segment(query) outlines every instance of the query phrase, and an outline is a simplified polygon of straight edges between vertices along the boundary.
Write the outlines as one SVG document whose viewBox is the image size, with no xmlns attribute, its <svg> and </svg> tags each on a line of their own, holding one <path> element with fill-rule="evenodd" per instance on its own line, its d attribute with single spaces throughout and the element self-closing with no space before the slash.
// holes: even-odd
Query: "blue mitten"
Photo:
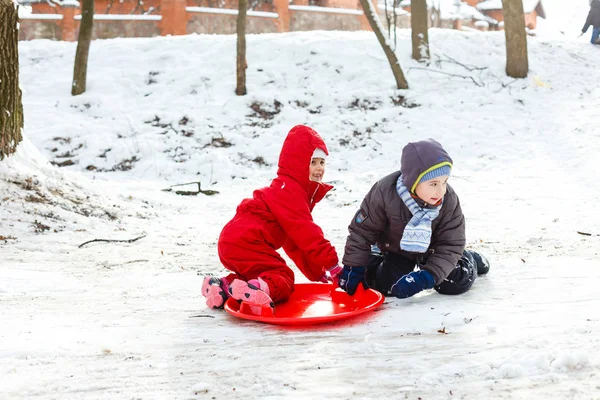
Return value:
<svg viewBox="0 0 600 400">
<path fill-rule="evenodd" d="M 352 267 L 344 266 L 343 270 L 339 275 L 338 285 L 342 290 L 346 291 L 349 295 L 353 295 L 357 288 L 359 283 L 362 283 L 365 288 L 367 288 L 366 279 L 366 268 L 362 267 Z"/>
<path fill-rule="evenodd" d="M 430 289 L 434 287 L 435 281 L 432 275 L 427 270 L 421 270 L 419 271 L 414 271 L 401 277 L 401 278 L 392 285 L 391 291 L 394 296 L 398 298 L 408 298 L 426 289 Z"/>
</svg>

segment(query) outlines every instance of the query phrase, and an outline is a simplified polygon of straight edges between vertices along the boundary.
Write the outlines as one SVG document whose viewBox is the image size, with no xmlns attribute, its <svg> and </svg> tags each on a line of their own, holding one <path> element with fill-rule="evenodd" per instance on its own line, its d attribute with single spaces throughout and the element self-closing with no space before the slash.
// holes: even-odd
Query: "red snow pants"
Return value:
<svg viewBox="0 0 600 400">
<path fill-rule="evenodd" d="M 220 260 L 224 267 L 233 272 L 224 278 L 230 283 L 235 279 L 249 280 L 259 278 L 263 279 L 269 286 L 270 296 L 275 303 L 287 300 L 293 291 L 294 285 L 294 272 L 286 265 L 285 261 L 276 250 L 281 247 L 285 234 L 280 226 L 274 221 L 268 222 L 247 210 L 238 213 L 223 229 L 220 235 L 218 243 L 218 252 Z"/>
</svg>

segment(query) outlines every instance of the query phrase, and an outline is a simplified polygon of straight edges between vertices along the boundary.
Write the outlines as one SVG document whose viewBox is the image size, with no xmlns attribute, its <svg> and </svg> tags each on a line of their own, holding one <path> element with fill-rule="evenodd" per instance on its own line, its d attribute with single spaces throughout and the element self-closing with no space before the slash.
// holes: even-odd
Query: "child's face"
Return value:
<svg viewBox="0 0 600 400">
<path fill-rule="evenodd" d="M 309 170 L 309 178 L 311 181 L 320 182 L 322 181 L 325 171 L 325 159 L 321 158 L 312 158 Z"/>
<path fill-rule="evenodd" d="M 443 198 L 446 193 L 447 189 L 447 183 L 449 176 L 445 175 L 423 182 L 419 183 L 416 187 L 415 192 L 418 197 L 426 203 L 431 205 L 435 205 Z"/>
</svg>

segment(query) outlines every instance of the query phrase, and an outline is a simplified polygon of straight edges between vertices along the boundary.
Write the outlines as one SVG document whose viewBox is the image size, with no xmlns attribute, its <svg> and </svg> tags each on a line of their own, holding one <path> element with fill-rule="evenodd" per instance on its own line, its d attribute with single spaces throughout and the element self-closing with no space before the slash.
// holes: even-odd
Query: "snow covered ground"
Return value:
<svg viewBox="0 0 600 400">
<path fill-rule="evenodd" d="M 600 144 L 597 122 L 600 83 L 593 73 L 600 61 L 600 50 L 582 39 L 530 37 L 530 78 L 518 81 L 504 76 L 504 34 L 431 30 L 433 62 L 427 66 L 410 61 L 410 31 L 401 31 L 398 52 L 412 89 L 398 93 L 385 58 L 372 33 L 322 32 L 248 36 L 248 96 L 235 97 L 234 36 L 199 36 L 93 41 L 85 95 L 69 96 L 75 43 L 39 41 L 19 43 L 26 137 L 17 154 L 0 163 L 0 399 L 221 399 L 225 398 L 600 399 L 600 296 L 596 287 L 600 277 L 597 160 Z M 493 263 L 490 274 L 477 280 L 470 293 L 453 298 L 427 291 L 407 300 L 392 299 L 366 317 L 330 325 L 290 329 L 247 322 L 206 308 L 199 291 L 203 273 L 223 273 L 215 251 L 219 230 L 232 216 L 239 201 L 273 178 L 281 142 L 289 129 L 300 122 L 319 130 L 331 151 L 326 178 L 337 187 L 316 209 L 313 216 L 342 255 L 348 224 L 364 194 L 377 179 L 398 168 L 401 148 L 409 141 L 434 137 L 446 147 L 456 163 L 451 183 L 458 192 L 468 224 L 468 246 L 486 254 Z M 172 185 L 198 181 L 216 195 L 180 196 L 162 190 Z M 146 235 L 133 243 L 82 243 L 94 239 L 132 239 Z"/>
<path fill-rule="evenodd" d="M 551 38 L 574 39 L 580 34 L 585 22 L 590 9 L 589 0 L 570 0 L 568 3 L 563 0 L 543 0 L 542 4 L 546 15 L 546 19 L 538 18 L 537 33 L 546 38 Z M 585 36 L 589 41 L 591 37 L 591 29 Z"/>
</svg>

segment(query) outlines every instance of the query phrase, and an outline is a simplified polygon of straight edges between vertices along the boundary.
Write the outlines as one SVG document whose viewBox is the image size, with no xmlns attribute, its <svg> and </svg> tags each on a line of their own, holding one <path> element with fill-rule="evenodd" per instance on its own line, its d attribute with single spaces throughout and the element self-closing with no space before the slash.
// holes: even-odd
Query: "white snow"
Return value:
<svg viewBox="0 0 600 400">
<path fill-rule="evenodd" d="M 502 5 L 502 0 L 487 0 L 477 4 L 476 8 L 480 10 L 502 10 L 503 6 Z M 541 1 L 544 6 L 546 1 L 540 0 L 522 0 L 523 6 L 523 11 L 526 13 L 530 13 L 534 11 Z"/>
<path fill-rule="evenodd" d="M 46 20 L 62 20 L 64 15 L 60 14 L 36 14 L 29 12 L 30 13 L 25 12 L 23 13 L 19 12 L 19 18 L 22 19 Z"/>
<path fill-rule="evenodd" d="M 600 52 L 584 38 L 529 37 L 530 75 L 521 81 L 505 77 L 504 32 L 481 33 L 431 29 L 430 34 L 431 65 L 411 61 L 410 30 L 399 31 L 397 52 L 412 88 L 397 92 L 389 66 L 373 32 L 312 32 L 247 36 L 247 97 L 234 95 L 236 36 L 196 35 L 142 39 L 95 40 L 91 43 L 86 94 L 70 97 L 76 42 L 20 41 L 20 75 L 25 115 L 25 137 L 16 154 L 0 162 L 0 399 L 19 399 L 374 398 L 445 399 L 591 399 L 600 393 L 600 298 L 596 285 L 600 278 L 597 161 L 600 145 L 597 121 L 600 83 L 590 71 L 600 63 Z M 348 225 L 365 193 L 376 180 L 398 168 L 402 146 L 411 141 L 433 136 L 445 146 L 456 163 L 450 183 L 459 194 L 467 222 L 468 247 L 483 252 L 493 262 L 490 274 L 477 280 L 470 292 L 454 298 L 427 291 L 407 300 L 389 298 L 377 311 L 358 319 L 330 325 L 290 329 L 241 321 L 221 311 L 207 310 L 199 291 L 203 273 L 224 274 L 216 253 L 217 236 L 241 200 L 274 178 L 279 149 L 287 131 L 299 122 L 315 127 L 330 149 L 326 179 L 337 187 L 314 211 L 314 218 L 342 255 Z M 201 180 L 202 188 L 220 191 L 214 196 L 178 196 L 161 188 Z M 131 239 L 146 235 L 133 243 L 82 243 L 94 239 Z M 69 161 L 75 164 L 59 168 L 48 163 Z"/>
<path fill-rule="evenodd" d="M 200 13 L 219 14 L 234 15 L 238 15 L 238 10 L 236 9 L 219 8 L 203 7 L 197 7 L 191 6 L 186 8 L 186 12 Z M 278 13 L 257 11 L 252 10 L 248 10 L 247 13 L 248 16 L 258 17 L 273 18 L 278 18 L 279 14 Z"/>
<path fill-rule="evenodd" d="M 65 0 L 61 1 L 55 0 L 51 0 L 54 2 L 64 7 L 70 6 L 71 7 L 80 7 L 80 2 L 75 0 Z"/>
<path fill-rule="evenodd" d="M 537 33 L 543 35 L 548 38 L 555 38 L 560 40 L 567 39 L 575 39 L 580 34 L 590 8 L 587 0 L 571 0 L 566 7 L 564 0 L 543 0 L 543 6 L 547 15 L 547 19 L 537 18 L 538 25 L 536 29 Z M 588 38 L 588 42 L 591 35 L 591 31 Z"/>
<path fill-rule="evenodd" d="M 133 20 L 153 20 L 157 21 L 162 20 L 162 15 L 150 15 L 142 14 L 144 15 L 136 14 L 94 14 L 93 17 L 94 20 L 118 20 L 122 21 Z M 81 20 L 83 16 L 79 14 L 74 16 L 74 20 Z"/>
</svg>

